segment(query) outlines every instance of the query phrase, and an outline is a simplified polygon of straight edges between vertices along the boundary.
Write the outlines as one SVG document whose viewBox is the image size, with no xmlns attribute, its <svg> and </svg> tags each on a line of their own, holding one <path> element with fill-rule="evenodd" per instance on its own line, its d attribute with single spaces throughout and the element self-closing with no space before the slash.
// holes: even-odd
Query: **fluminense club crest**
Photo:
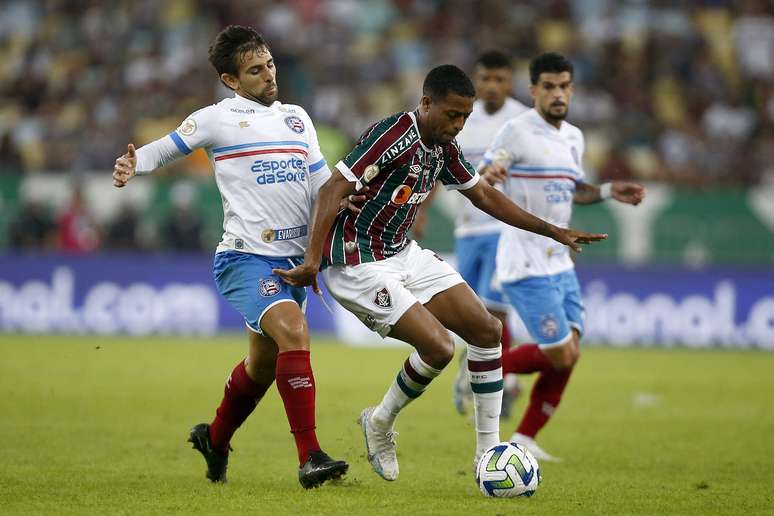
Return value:
<svg viewBox="0 0 774 516">
<path fill-rule="evenodd" d="M 377 292 L 374 301 L 377 306 L 384 308 L 391 308 L 391 297 L 386 287 Z"/>
</svg>

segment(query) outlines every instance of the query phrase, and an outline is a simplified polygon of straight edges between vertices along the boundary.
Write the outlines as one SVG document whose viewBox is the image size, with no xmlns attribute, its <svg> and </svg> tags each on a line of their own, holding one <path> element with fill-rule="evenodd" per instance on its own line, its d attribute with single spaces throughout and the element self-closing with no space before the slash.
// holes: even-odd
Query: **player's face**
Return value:
<svg viewBox="0 0 774 516">
<path fill-rule="evenodd" d="M 530 87 L 530 91 L 535 102 L 535 107 L 546 120 L 557 122 L 563 120 L 567 115 L 573 91 L 572 75 L 567 71 L 559 73 L 541 73 L 538 82 Z"/>
<path fill-rule="evenodd" d="M 422 107 L 426 113 L 427 125 L 434 144 L 446 144 L 452 141 L 462 129 L 466 120 L 471 115 L 474 98 L 461 96 L 451 91 L 444 99 L 434 101 L 425 95 L 422 100 Z"/>
<path fill-rule="evenodd" d="M 475 71 L 473 79 L 477 97 L 483 101 L 488 112 L 494 112 L 500 109 L 504 103 L 512 88 L 512 76 L 511 71 L 507 68 L 486 68 L 479 65 Z"/>
<path fill-rule="evenodd" d="M 278 89 L 276 81 L 276 70 L 273 58 L 268 48 L 262 47 L 257 50 L 247 52 L 239 57 L 239 72 L 236 78 L 231 77 L 236 87 L 232 86 L 224 77 L 224 82 L 241 95 L 269 106 L 278 98 Z"/>
</svg>

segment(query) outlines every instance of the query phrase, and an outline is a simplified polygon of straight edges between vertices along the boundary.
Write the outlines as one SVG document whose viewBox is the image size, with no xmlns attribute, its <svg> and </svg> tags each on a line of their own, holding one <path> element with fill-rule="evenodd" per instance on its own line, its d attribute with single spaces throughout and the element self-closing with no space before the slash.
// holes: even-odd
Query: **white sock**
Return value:
<svg viewBox="0 0 774 516">
<path fill-rule="evenodd" d="M 476 430 L 476 451 L 477 457 L 490 447 L 500 442 L 499 431 L 499 423 L 503 391 L 503 380 L 501 358 L 501 347 L 483 348 L 468 344 L 468 368 L 474 399 L 474 418 Z"/>
<path fill-rule="evenodd" d="M 410 355 L 380 403 L 375 409 L 371 418 L 372 424 L 381 430 L 390 431 L 399 412 L 407 405 L 422 394 L 433 378 L 437 377 L 442 371 L 430 366 L 423 361 L 416 351 Z"/>
</svg>

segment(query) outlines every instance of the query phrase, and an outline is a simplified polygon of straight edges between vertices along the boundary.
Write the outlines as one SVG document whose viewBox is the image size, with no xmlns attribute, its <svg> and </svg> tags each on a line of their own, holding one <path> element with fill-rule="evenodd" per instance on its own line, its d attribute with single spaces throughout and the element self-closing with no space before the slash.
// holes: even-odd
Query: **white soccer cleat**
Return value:
<svg viewBox="0 0 774 516">
<path fill-rule="evenodd" d="M 473 404 L 473 393 L 470 383 L 467 365 L 467 349 L 464 349 L 460 355 L 458 372 L 453 384 L 453 401 L 455 408 L 460 415 L 465 415 Z"/>
<path fill-rule="evenodd" d="M 375 407 L 368 407 L 361 412 L 359 420 L 364 435 L 367 448 L 367 457 L 374 471 L 385 480 L 392 481 L 396 480 L 399 473 L 399 469 L 396 452 L 396 443 L 395 438 L 399 433 L 392 431 L 382 432 L 375 428 L 371 422 L 371 416 Z"/>
<path fill-rule="evenodd" d="M 538 461 L 561 462 L 562 459 L 551 455 L 538 446 L 534 439 L 525 435 L 518 433 L 514 433 L 511 437 L 510 442 L 524 445 Z"/>
</svg>

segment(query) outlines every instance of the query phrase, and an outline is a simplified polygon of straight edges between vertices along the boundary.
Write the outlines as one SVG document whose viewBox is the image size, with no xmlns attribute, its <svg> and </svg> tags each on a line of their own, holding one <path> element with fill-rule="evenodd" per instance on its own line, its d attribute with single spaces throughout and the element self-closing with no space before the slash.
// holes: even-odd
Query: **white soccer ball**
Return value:
<svg viewBox="0 0 774 516">
<path fill-rule="evenodd" d="M 489 448 L 481 457 L 477 467 L 476 480 L 481 492 L 488 497 L 502 497 L 533 496 L 541 480 L 538 463 L 534 456 L 523 445 L 509 442 L 503 442 Z"/>
</svg>

